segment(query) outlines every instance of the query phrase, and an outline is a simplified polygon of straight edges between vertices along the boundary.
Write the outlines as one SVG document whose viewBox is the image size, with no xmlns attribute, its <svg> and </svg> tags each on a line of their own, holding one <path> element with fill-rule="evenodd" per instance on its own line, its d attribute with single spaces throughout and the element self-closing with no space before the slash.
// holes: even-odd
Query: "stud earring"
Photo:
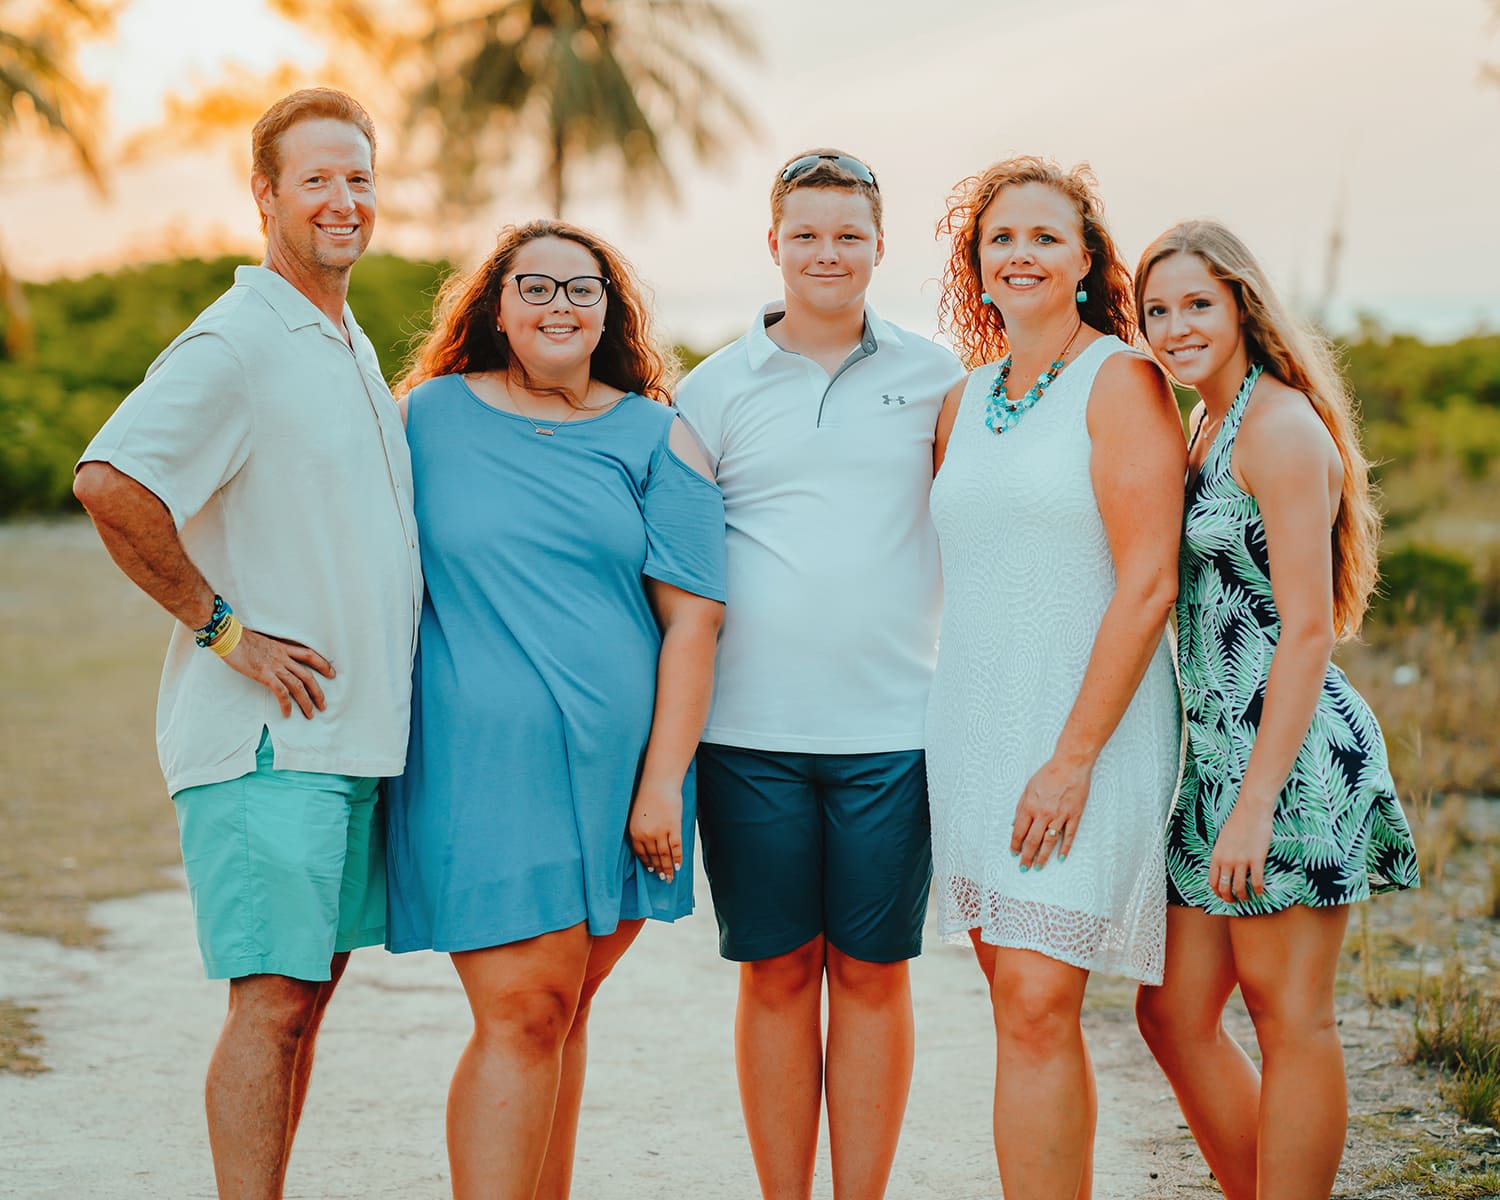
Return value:
<svg viewBox="0 0 1500 1200">
<path fill-rule="evenodd" d="M 989 293 L 986 291 L 981 293 L 981 303 L 987 305 L 993 304 L 993 300 Z"/>
<path fill-rule="evenodd" d="M 1086 302 L 1088 298 L 1088 294 L 1086 289 L 1084 280 L 1080 280 L 1078 284 L 1075 298 L 1077 303 L 1082 303 Z"/>
</svg>

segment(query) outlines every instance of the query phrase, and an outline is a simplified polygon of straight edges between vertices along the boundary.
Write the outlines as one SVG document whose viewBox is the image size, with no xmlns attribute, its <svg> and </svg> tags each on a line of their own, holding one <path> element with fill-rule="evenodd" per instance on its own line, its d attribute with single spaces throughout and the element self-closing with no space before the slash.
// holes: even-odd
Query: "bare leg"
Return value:
<svg viewBox="0 0 1500 1200">
<path fill-rule="evenodd" d="M 1140 987 L 1135 1007 L 1140 1031 L 1169 1081 L 1201 1152 L 1228 1200 L 1256 1200 L 1256 1115 L 1260 1109 L 1261 1085 L 1259 1071 L 1221 1023 L 1224 1006 L 1237 983 L 1230 942 L 1229 923 L 1243 919 L 1218 916 L 1174 905 L 1167 909 L 1166 969 L 1161 987 Z"/>
<path fill-rule="evenodd" d="M 217 1185 L 221 1200 L 280 1200 L 289 1147 L 298 1052 L 305 1036 L 310 1039 L 321 984 L 275 975 L 252 975 L 230 981 L 228 1015 L 209 1065 L 205 1091 L 206 1111 Z"/>
<path fill-rule="evenodd" d="M 316 1037 L 329 1002 L 347 966 L 349 951 L 334 955 L 330 963 L 330 979 L 319 984 L 317 995 L 307 1027 L 299 1042 L 294 1064 L 289 1111 L 285 1153 L 289 1157 L 306 1098 L 314 1057 Z"/>
<path fill-rule="evenodd" d="M 989 985 L 993 990 L 997 947 L 983 942 L 977 929 L 969 932 L 976 955 L 976 961 Z M 1085 1042 L 1083 1049 L 1087 1086 L 1085 1101 L 1085 1114 L 1091 1131 L 1095 1126 L 1097 1119 L 1097 1091 L 1091 1059 Z M 1093 1176 L 1094 1140 L 1091 1132 L 1087 1143 L 1076 1200 L 1091 1200 Z"/>
<path fill-rule="evenodd" d="M 908 962 L 871 963 L 851 958 L 830 945 L 826 948 L 829 1006 L 825 1085 L 829 1118 L 833 1184 L 835 1200 L 880 1200 L 884 1196 L 898 1143 L 911 1082 L 915 1044 Z"/>
<path fill-rule="evenodd" d="M 736 1023 L 736 1065 L 747 1132 L 764 1200 L 808 1200 L 811 1194 L 822 1097 L 822 1048 L 821 1011 L 825 943 L 821 934 L 794 951 L 773 958 L 741 964 Z"/>
<path fill-rule="evenodd" d="M 1080 1194 L 1094 1131 L 1090 1072 L 1079 1019 L 1088 972 L 1032 951 L 997 947 L 994 957 L 992 994 L 997 1038 L 997 1059 L 994 1130 L 1002 1188 L 1007 1194 L 1032 1200 L 1074 1200 Z"/>
<path fill-rule="evenodd" d="M 1230 939 L 1242 994 L 1255 1026 L 1263 1064 L 1258 1133 L 1258 1200 L 1326 1200 L 1333 1188 L 1347 1132 L 1347 1094 L 1342 1051 L 1336 1024 L 1334 996 L 1338 959 L 1347 923 L 1348 906 L 1319 909 L 1299 906 L 1271 915 L 1231 919 Z"/>
<path fill-rule="evenodd" d="M 621 923 L 613 934 L 593 939 L 577 1009 L 563 1049 L 559 1088 L 536 1200 L 566 1200 L 570 1193 L 578 1123 L 585 1078 L 587 1051 L 587 1023 L 594 995 L 636 937 L 644 923 L 643 919 Z"/>
<path fill-rule="evenodd" d="M 1095 1131 L 1097 1126 L 1097 1115 L 1098 1107 L 1096 1083 L 1091 1058 L 1086 1043 L 1080 1036 L 1086 1085 L 1084 1100 L 1084 1112 L 1088 1133 L 1083 1149 L 1083 1158 L 1076 1200 L 1091 1200 L 1092 1193 Z"/>
<path fill-rule="evenodd" d="M 533 1200 L 540 1178 L 558 1096 L 563 1048 L 574 1020 L 591 944 L 585 924 L 580 925 L 507 945 L 453 954 L 453 960 L 474 1014 L 475 1030 L 457 1065 L 450 1087 L 447 1116 L 447 1136 L 455 1200 Z"/>
</svg>

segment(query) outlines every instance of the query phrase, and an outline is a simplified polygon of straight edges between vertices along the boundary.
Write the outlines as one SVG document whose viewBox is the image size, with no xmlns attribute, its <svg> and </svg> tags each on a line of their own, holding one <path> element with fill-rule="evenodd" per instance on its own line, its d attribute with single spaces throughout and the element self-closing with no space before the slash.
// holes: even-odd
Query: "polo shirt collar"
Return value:
<svg viewBox="0 0 1500 1200">
<path fill-rule="evenodd" d="M 767 329 L 768 317 L 785 315 L 785 301 L 773 301 L 762 307 L 747 333 L 747 352 L 751 370 L 760 370 L 781 348 L 769 336 Z M 902 342 L 894 327 L 885 322 L 867 305 L 864 310 L 864 327 L 861 338 L 861 349 L 865 357 L 875 353 L 883 345 L 900 346 Z"/>
<path fill-rule="evenodd" d="M 253 265 L 241 265 L 235 268 L 235 284 L 249 287 L 262 297 L 285 323 L 289 332 L 315 325 L 323 326 L 324 332 L 342 341 L 342 337 L 325 315 L 308 297 L 282 276 L 269 268 Z M 352 334 L 360 329 L 346 301 L 343 311 L 343 321 Z"/>
</svg>

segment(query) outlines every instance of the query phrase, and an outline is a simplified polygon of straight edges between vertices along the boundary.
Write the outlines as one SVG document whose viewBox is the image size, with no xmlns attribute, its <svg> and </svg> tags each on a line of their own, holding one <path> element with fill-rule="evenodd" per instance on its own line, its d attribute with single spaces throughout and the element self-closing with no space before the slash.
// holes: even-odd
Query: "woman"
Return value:
<svg viewBox="0 0 1500 1200">
<path fill-rule="evenodd" d="M 415 671 L 411 744 L 406 772 L 391 790 L 389 949 L 450 952 L 473 1011 L 475 1029 L 454 1073 L 448 1103 L 448 1142 L 455 1197 L 558 1198 L 568 1195 L 592 997 L 648 917 L 671 921 L 691 911 L 692 756 L 706 716 L 723 595 L 723 499 L 685 428 L 665 402 L 666 359 L 651 338 L 648 314 L 632 269 L 610 245 L 571 224 L 540 221 L 502 231 L 496 249 L 473 276 L 446 285 L 435 323 L 403 381 L 426 587 Z"/>
<path fill-rule="evenodd" d="M 1079 1021 L 1087 974 L 1096 967 L 1151 981 L 1161 978 L 1164 901 L 1160 841 L 1179 761 L 1179 709 L 1164 628 L 1175 594 L 1184 442 L 1172 396 L 1158 368 L 1128 347 L 1135 331 L 1128 273 L 1117 256 L 1089 173 L 1024 156 L 1000 163 L 958 184 L 940 228 L 953 239 L 939 309 L 972 373 L 948 395 L 938 427 L 931 507 L 943 556 L 944 610 L 936 674 L 928 710 L 927 746 L 940 929 L 955 940 L 970 938 L 990 987 L 997 1034 L 994 1134 L 1003 1190 L 1033 1200 L 1068 1200 L 1089 1195 L 1095 1106 L 1093 1080 Z"/>
<path fill-rule="evenodd" d="M 1333 1186 L 1346 1131 L 1345 1078 L 1334 1014 L 1334 981 L 1350 903 L 1383 889 L 1418 885 L 1416 858 L 1374 716 L 1329 658 L 1337 639 L 1357 632 L 1376 574 L 1377 523 L 1348 396 L 1324 342 L 1290 320 L 1244 243 L 1216 222 L 1191 221 L 1175 226 L 1149 246 L 1135 275 L 1140 321 L 1153 351 L 1177 381 L 1196 390 L 1177 611 L 1181 677 L 1188 736 L 1183 778 L 1168 832 L 1168 966 L 1162 987 L 1140 989 L 1137 1008 L 1141 1030 L 1173 1086 L 1195 1138 L 1229 1200 L 1327 1196 Z M 1237 985 L 1254 1022 L 1264 1070 L 1258 1071 L 1221 1025 L 1222 1007 Z"/>
</svg>

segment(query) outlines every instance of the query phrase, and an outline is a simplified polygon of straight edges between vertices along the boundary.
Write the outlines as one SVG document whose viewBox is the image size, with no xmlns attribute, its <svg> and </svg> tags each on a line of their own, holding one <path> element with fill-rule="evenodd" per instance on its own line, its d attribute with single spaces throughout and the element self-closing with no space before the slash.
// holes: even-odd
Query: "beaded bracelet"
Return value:
<svg viewBox="0 0 1500 1200">
<path fill-rule="evenodd" d="M 209 621 L 202 627 L 194 631 L 195 642 L 200 647 L 206 647 L 223 632 L 234 611 L 221 596 L 215 594 L 213 601 L 213 610 Z"/>
<path fill-rule="evenodd" d="M 239 644 L 244 632 L 244 626 L 231 612 L 226 619 L 222 633 L 208 644 L 208 648 L 221 658 L 226 658 Z"/>
</svg>

